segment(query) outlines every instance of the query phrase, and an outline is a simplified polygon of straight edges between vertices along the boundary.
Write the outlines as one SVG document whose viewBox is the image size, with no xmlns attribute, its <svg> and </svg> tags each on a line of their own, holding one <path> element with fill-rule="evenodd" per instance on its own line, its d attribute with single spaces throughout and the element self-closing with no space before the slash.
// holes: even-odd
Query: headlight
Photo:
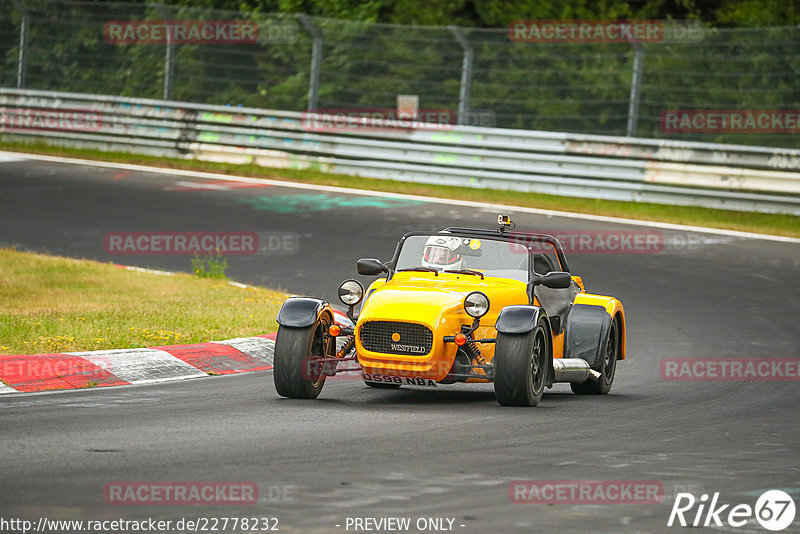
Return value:
<svg viewBox="0 0 800 534">
<path fill-rule="evenodd" d="M 488 298 L 483 292 L 476 291 L 467 295 L 464 301 L 464 308 L 467 314 L 475 318 L 479 318 L 485 315 L 489 311 L 490 303 Z"/>
<path fill-rule="evenodd" d="M 338 289 L 338 296 L 343 303 L 349 306 L 354 306 L 362 300 L 364 293 L 364 288 L 358 281 L 350 279 L 343 282 Z"/>
</svg>

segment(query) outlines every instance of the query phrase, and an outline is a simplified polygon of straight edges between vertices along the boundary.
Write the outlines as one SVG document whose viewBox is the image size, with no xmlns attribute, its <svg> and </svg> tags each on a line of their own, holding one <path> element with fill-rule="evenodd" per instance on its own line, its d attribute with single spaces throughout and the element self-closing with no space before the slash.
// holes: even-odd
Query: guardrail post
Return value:
<svg viewBox="0 0 800 534">
<path fill-rule="evenodd" d="M 323 36 L 321 31 L 311 20 L 306 14 L 299 14 L 299 18 L 302 24 L 312 37 L 312 51 L 308 100 L 308 111 L 316 110 L 317 106 L 321 64 L 322 56 Z"/>
<path fill-rule="evenodd" d="M 643 72 L 644 52 L 643 46 L 639 43 L 633 43 L 634 52 L 634 56 L 628 115 L 626 136 L 633 138 L 636 134 L 638 119 L 638 112 Z"/>
<path fill-rule="evenodd" d="M 29 18 L 28 13 L 18 0 L 12 0 L 15 7 L 21 13 L 21 17 L 19 37 L 19 53 L 18 58 L 17 81 L 16 88 L 24 88 L 26 83 L 27 61 L 28 36 L 29 32 Z"/>
<path fill-rule="evenodd" d="M 471 82 L 471 77 L 473 54 L 473 49 L 458 27 L 454 26 L 447 26 L 461 47 L 463 52 L 461 81 L 460 86 L 458 114 L 458 125 L 462 125 L 468 121 L 469 107 L 469 101 Z"/>
<path fill-rule="evenodd" d="M 167 43 L 165 47 L 164 76 L 163 91 L 163 100 L 171 100 L 172 95 L 174 72 L 175 42 L 174 44 L 174 28 L 168 25 L 167 30 Z M 156 4 L 155 7 L 161 17 L 166 21 L 171 20 L 163 5 Z"/>
</svg>

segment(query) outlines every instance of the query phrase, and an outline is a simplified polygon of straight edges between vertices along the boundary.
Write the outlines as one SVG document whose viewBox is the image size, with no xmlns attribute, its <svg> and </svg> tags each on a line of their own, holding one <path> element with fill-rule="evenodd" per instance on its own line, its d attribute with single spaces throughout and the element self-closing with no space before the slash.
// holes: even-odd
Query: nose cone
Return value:
<svg viewBox="0 0 800 534">
<path fill-rule="evenodd" d="M 454 324 L 460 324 L 461 319 L 447 321 L 455 314 L 467 316 L 463 311 L 463 293 L 440 288 L 404 285 L 377 290 L 371 295 L 358 319 L 359 325 L 357 336 L 358 360 L 365 373 L 379 374 L 393 376 L 423 378 L 438 381 L 444 378 L 452 365 L 456 347 L 442 342 L 442 335 L 451 331 Z"/>
<path fill-rule="evenodd" d="M 367 304 L 358 320 L 381 319 L 388 319 L 398 321 L 408 321 L 425 323 L 432 327 L 437 325 L 441 316 L 463 309 L 463 302 L 464 296 L 462 292 L 440 289 L 404 287 L 400 288 L 383 288 L 371 295 Z"/>
</svg>

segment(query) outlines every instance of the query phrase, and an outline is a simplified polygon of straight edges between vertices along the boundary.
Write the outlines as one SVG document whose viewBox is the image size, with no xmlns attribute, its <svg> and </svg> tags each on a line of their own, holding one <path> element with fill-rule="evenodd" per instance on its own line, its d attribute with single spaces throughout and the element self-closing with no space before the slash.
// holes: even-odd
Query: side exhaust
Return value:
<svg viewBox="0 0 800 534">
<path fill-rule="evenodd" d="M 588 362 L 579 358 L 557 358 L 553 360 L 555 376 L 555 382 L 575 382 L 580 383 L 590 380 L 597 383 L 602 375 L 600 373 L 590 368 Z"/>
</svg>

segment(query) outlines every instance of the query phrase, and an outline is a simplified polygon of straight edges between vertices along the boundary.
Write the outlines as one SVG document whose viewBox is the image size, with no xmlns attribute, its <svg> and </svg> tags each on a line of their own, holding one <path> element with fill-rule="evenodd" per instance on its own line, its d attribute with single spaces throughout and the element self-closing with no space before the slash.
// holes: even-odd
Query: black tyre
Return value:
<svg viewBox="0 0 800 534">
<path fill-rule="evenodd" d="M 319 358 L 326 355 L 330 355 L 330 341 L 326 341 L 325 333 L 330 325 L 330 319 L 327 314 L 323 314 L 321 318 L 314 324 L 305 328 L 292 328 L 280 326 L 276 337 L 273 374 L 275 387 L 279 395 L 290 398 L 301 399 L 314 399 L 319 395 L 325 382 L 326 376 L 320 372 Z"/>
<path fill-rule="evenodd" d="M 620 329 L 616 319 L 611 322 L 605 341 L 601 349 L 600 357 L 594 369 L 602 375 L 597 382 L 590 380 L 580 383 L 569 383 L 573 393 L 580 395 L 602 395 L 606 394 L 610 391 L 613 384 L 617 360 L 620 352 Z"/>
<path fill-rule="evenodd" d="M 542 398 L 547 370 L 548 360 L 551 356 L 550 345 L 544 321 L 540 321 L 534 330 L 527 334 L 506 334 L 498 333 L 494 358 L 494 388 L 497 401 L 504 406 L 536 406 Z"/>
</svg>

